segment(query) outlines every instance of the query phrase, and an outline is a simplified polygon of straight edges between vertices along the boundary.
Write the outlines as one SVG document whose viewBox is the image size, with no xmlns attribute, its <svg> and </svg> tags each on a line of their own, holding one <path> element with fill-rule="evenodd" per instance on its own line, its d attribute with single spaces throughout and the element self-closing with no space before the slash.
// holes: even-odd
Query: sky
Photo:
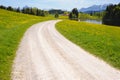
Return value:
<svg viewBox="0 0 120 80">
<path fill-rule="evenodd" d="M 68 11 L 73 9 L 74 8 L 78 8 L 79 9 L 88 7 L 94 5 L 98 5 L 107 4 L 111 3 L 116 4 L 120 3 L 120 0 L 0 0 L 0 5 L 8 6 L 17 7 L 21 7 L 21 8 L 25 6 L 34 7 L 36 7 L 40 9 L 59 9 L 68 10 Z"/>
</svg>

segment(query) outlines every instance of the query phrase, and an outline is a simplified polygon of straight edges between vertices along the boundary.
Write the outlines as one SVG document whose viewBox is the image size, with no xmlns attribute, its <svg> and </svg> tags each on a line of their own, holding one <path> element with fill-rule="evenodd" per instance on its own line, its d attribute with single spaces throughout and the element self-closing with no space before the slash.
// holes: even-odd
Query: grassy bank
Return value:
<svg viewBox="0 0 120 80">
<path fill-rule="evenodd" d="M 15 51 L 16 53 L 17 48 L 22 37 L 27 28 L 29 28 L 31 25 L 36 23 L 39 22 L 52 19 L 51 17 L 39 17 L 28 15 L 23 14 L 19 13 L 12 12 L 0 9 L 0 80 L 10 80 L 11 69 L 12 67 L 13 60 L 15 56 Z"/>
<path fill-rule="evenodd" d="M 115 67 L 120 69 L 120 27 L 116 27 L 104 25 L 94 24 L 83 22 L 79 22 L 67 20 L 65 21 L 63 21 L 56 24 L 56 26 L 57 30 L 67 38 L 76 44 L 82 47 L 83 48 L 96 56 L 97 56 L 102 59 L 109 63 L 111 65 Z"/>
</svg>

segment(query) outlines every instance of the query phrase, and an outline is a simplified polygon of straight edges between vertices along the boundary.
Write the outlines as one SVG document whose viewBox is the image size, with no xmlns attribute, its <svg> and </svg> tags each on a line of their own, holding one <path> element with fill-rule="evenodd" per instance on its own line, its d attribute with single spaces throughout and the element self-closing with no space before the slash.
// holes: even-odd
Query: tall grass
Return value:
<svg viewBox="0 0 120 80">
<path fill-rule="evenodd" d="M 67 20 L 65 21 L 59 22 L 56 26 L 57 30 L 67 38 L 76 44 L 80 46 L 86 50 L 90 52 L 90 53 L 95 55 L 109 63 L 111 65 L 115 67 L 120 69 L 120 27 L 118 27 L 103 25 L 95 24 L 83 22 L 79 22 Z"/>
<path fill-rule="evenodd" d="M 0 9 L 0 80 L 10 80 L 11 68 L 12 68 L 13 60 L 15 56 L 16 51 L 20 41 L 24 33 L 31 25 L 36 23 L 39 22 L 52 19 L 52 17 L 39 17 L 28 15 L 23 14 L 19 13 L 12 12 Z"/>
</svg>

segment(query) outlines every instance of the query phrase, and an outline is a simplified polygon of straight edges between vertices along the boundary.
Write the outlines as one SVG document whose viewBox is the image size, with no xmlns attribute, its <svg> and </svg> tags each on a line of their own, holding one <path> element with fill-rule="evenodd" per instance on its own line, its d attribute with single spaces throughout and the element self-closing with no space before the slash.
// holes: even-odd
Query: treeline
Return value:
<svg viewBox="0 0 120 80">
<path fill-rule="evenodd" d="M 120 3 L 117 5 L 109 5 L 106 9 L 105 14 L 103 18 L 103 24 L 112 25 L 120 26 Z"/>
<path fill-rule="evenodd" d="M 23 7 L 25 8 L 21 9 L 18 7 L 19 8 L 14 8 L 10 6 L 6 7 L 7 6 L 0 5 L 0 8 L 3 9 L 16 12 L 27 14 L 39 16 L 45 16 L 49 15 L 49 12 L 47 11 L 42 10 L 37 8 L 27 7 Z"/>
<path fill-rule="evenodd" d="M 97 11 L 94 11 L 90 13 L 91 16 L 95 16 L 100 18 L 101 20 L 104 15 L 104 11 L 99 11 L 101 12 Z"/>
<path fill-rule="evenodd" d="M 95 13 L 91 15 L 91 14 L 80 12 L 79 15 L 79 19 L 84 21 L 85 20 L 89 19 L 92 20 L 99 20 L 97 21 L 102 20 L 102 16 L 99 16 L 99 13 Z"/>
<path fill-rule="evenodd" d="M 49 13 L 52 14 L 56 14 L 56 13 L 60 14 L 64 14 L 65 11 L 58 9 L 53 9 L 49 10 Z"/>
</svg>

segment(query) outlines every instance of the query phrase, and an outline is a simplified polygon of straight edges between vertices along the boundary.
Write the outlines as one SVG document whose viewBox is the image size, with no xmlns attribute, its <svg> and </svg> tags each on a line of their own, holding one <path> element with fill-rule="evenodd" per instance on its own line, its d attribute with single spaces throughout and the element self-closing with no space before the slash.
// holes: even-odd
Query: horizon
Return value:
<svg viewBox="0 0 120 80">
<path fill-rule="evenodd" d="M 35 1 L 30 0 L 24 1 L 26 0 L 17 1 L 19 0 L 13 1 L 15 0 L 11 0 L 3 1 L 5 0 L 0 0 L 0 5 L 9 6 L 11 6 L 15 8 L 19 7 L 22 8 L 26 6 L 31 7 L 36 7 L 40 9 L 48 10 L 53 9 L 58 9 L 70 11 L 74 8 L 79 8 L 77 9 L 85 8 L 89 7 L 93 5 L 97 5 L 112 4 L 116 4 L 120 3 L 120 1 L 118 0 L 108 0 L 110 1 L 106 0 L 100 0 L 102 1 L 94 0 L 89 1 L 83 0 L 75 0 L 77 1 L 71 0 L 65 0 L 67 1 L 61 0 L 56 0 L 58 1 L 54 0 L 46 0 L 48 1 L 40 0 L 42 1 L 38 0 L 33 0 Z M 70 5 L 65 5 L 68 4 Z"/>
</svg>

